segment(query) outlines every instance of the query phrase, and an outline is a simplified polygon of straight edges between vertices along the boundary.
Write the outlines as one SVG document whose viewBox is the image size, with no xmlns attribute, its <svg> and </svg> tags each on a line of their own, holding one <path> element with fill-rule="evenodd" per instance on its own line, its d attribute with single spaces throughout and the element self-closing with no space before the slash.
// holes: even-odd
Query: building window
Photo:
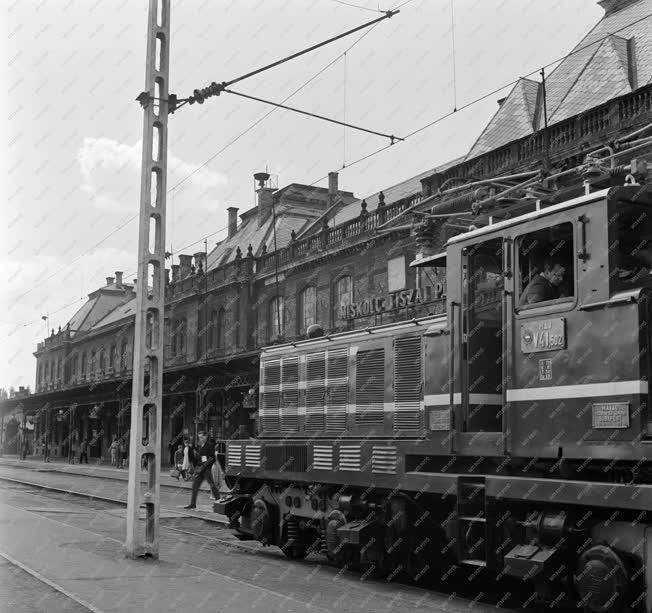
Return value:
<svg viewBox="0 0 652 613">
<path fill-rule="evenodd" d="M 304 333 L 307 331 L 308 327 L 316 323 L 316 288 L 312 286 L 307 287 L 301 292 L 299 301 L 300 305 L 299 333 Z"/>
<path fill-rule="evenodd" d="M 398 256 L 387 261 L 388 279 L 388 291 L 391 292 L 399 291 L 405 289 L 407 284 L 406 275 L 406 267 L 405 256 Z"/>
<path fill-rule="evenodd" d="M 54 378 L 54 361 L 51 360 L 49 363 L 49 381 L 52 382 L 53 382 Z"/>
<path fill-rule="evenodd" d="M 93 375 L 95 374 L 97 366 L 96 355 L 96 351 L 92 349 L 91 353 L 90 366 L 90 374 Z"/>
<path fill-rule="evenodd" d="M 81 375 L 84 376 L 87 374 L 87 356 L 86 352 L 83 352 L 81 358 Z"/>
<path fill-rule="evenodd" d="M 61 379 L 61 359 L 59 358 L 57 358 L 56 363 L 56 377 L 57 381 L 60 381 Z"/>
<path fill-rule="evenodd" d="M 120 367 L 121 371 L 127 370 L 128 366 L 128 342 L 126 339 L 121 342 L 120 363 Z"/>
<path fill-rule="evenodd" d="M 99 353 L 99 370 L 100 374 L 104 374 L 105 370 L 106 370 L 105 357 L 105 353 L 104 349 L 101 349 Z"/>
<path fill-rule="evenodd" d="M 207 335 L 207 345 L 209 349 L 215 349 L 217 345 L 216 344 L 216 340 L 217 318 L 218 318 L 216 310 L 212 310 L 210 314 L 210 318 L 208 326 Z"/>
<path fill-rule="evenodd" d="M 110 347 L 109 353 L 109 357 L 108 368 L 111 373 L 115 367 L 115 357 L 116 347 L 113 343 Z"/>
<path fill-rule="evenodd" d="M 225 345 L 226 329 L 226 316 L 225 311 L 222 307 L 217 314 L 216 340 L 218 349 L 224 349 Z"/>
<path fill-rule="evenodd" d="M 172 356 L 185 355 L 186 351 L 186 318 L 180 318 L 173 321 L 172 343 Z"/>
<path fill-rule="evenodd" d="M 339 278 L 336 283 L 335 290 L 335 320 L 343 319 L 341 316 L 341 308 L 347 306 L 353 302 L 353 284 L 351 276 L 347 275 Z"/>
<path fill-rule="evenodd" d="M 282 336 L 284 329 L 284 303 L 283 296 L 277 296 L 270 301 L 269 306 L 269 328 L 270 332 L 269 339 L 274 339 Z"/>
<path fill-rule="evenodd" d="M 197 320 L 196 349 L 197 359 L 202 359 L 205 355 L 207 347 L 205 344 L 206 336 L 207 336 L 205 327 L 204 316 L 204 308 L 203 306 L 198 309 Z"/>
</svg>

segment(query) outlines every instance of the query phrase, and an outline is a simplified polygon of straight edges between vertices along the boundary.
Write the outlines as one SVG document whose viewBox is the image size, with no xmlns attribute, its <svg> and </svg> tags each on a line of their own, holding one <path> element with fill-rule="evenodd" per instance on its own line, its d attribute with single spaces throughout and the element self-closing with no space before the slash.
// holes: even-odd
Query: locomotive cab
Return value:
<svg viewBox="0 0 652 613">
<path fill-rule="evenodd" d="M 644 460 L 650 453 L 644 443 L 651 435 L 648 397 L 649 361 L 649 296 L 652 285 L 652 231 L 650 191 L 635 185 L 597 192 L 468 232 L 449 240 L 447 252 L 447 285 L 448 319 L 451 336 L 450 375 L 455 401 L 451 406 L 452 452 L 460 454 L 567 459 Z"/>
</svg>

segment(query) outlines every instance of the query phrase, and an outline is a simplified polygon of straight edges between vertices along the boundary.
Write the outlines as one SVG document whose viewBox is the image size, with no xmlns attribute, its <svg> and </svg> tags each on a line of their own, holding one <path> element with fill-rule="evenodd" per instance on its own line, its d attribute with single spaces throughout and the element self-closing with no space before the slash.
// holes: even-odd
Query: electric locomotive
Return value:
<svg viewBox="0 0 652 613">
<path fill-rule="evenodd" d="M 234 492 L 216 503 L 215 510 L 228 516 L 237 535 L 280 547 L 289 558 L 301 558 L 317 548 L 336 564 L 373 566 L 391 578 L 399 574 L 419 579 L 432 574 L 443 580 L 453 573 L 494 573 L 533 583 L 539 596 L 553 604 L 572 601 L 588 611 L 652 611 L 652 420 L 649 391 L 652 300 L 652 191 L 649 186 L 629 185 L 602 190 L 464 232 L 448 240 L 445 252 L 415 261 L 413 265 L 445 270 L 446 288 L 440 314 L 264 348 L 260 362 L 259 438 L 227 442 L 225 475 Z M 534 285 L 546 290 L 532 300 Z"/>
</svg>

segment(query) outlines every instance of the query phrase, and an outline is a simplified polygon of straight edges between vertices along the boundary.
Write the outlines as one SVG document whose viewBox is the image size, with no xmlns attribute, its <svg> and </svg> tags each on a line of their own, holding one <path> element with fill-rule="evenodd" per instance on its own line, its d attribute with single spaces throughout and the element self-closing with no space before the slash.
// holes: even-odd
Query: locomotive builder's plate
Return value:
<svg viewBox="0 0 652 613">
<path fill-rule="evenodd" d="M 622 429 L 629 428 L 630 424 L 629 409 L 629 403 L 625 402 L 616 402 L 614 403 L 594 403 L 592 406 L 592 427 L 596 429 Z"/>
<path fill-rule="evenodd" d="M 529 353 L 560 350 L 566 348 L 565 323 L 565 318 L 554 318 L 527 322 L 523 322 L 521 329 L 521 349 L 523 353 Z"/>
</svg>

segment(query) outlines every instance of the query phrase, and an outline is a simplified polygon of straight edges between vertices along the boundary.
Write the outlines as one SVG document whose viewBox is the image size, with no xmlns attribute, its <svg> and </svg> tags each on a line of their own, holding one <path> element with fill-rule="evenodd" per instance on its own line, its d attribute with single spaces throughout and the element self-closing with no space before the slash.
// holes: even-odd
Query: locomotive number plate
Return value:
<svg viewBox="0 0 652 613">
<path fill-rule="evenodd" d="M 592 405 L 592 427 L 595 429 L 622 429 L 629 428 L 630 424 L 629 409 L 629 403 L 597 403 Z"/>
<path fill-rule="evenodd" d="M 565 318 L 555 318 L 522 323 L 521 331 L 521 349 L 523 353 L 530 353 L 560 350 L 566 348 L 565 323 Z"/>
</svg>

